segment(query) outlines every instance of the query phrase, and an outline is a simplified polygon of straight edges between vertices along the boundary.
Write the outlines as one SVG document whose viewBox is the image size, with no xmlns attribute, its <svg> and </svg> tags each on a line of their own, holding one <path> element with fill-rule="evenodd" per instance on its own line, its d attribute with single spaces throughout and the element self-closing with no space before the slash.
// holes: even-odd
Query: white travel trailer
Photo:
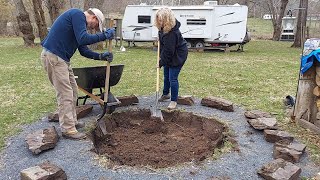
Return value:
<svg viewBox="0 0 320 180">
<path fill-rule="evenodd" d="M 230 46 L 238 44 L 241 46 L 251 40 L 247 32 L 247 16 L 248 10 L 247 6 L 237 4 L 235 5 L 217 5 L 216 1 L 206 1 L 204 5 L 192 6 L 171 6 L 176 18 L 181 24 L 180 30 L 184 38 L 187 40 L 189 48 L 202 48 L 206 46 L 216 47 L 217 46 Z M 130 42 L 141 42 L 156 41 L 158 34 L 157 28 L 153 25 L 155 12 L 163 6 L 143 5 L 127 5 L 122 22 L 122 32 L 123 40 Z"/>
</svg>

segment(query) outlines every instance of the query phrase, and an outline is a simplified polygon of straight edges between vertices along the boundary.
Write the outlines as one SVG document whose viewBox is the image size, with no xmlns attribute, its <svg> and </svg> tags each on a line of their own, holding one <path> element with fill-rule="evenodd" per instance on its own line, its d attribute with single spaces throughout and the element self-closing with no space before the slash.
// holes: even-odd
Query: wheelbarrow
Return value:
<svg viewBox="0 0 320 180">
<path fill-rule="evenodd" d="M 94 67 L 73 68 L 73 70 L 78 87 L 79 90 L 86 94 L 85 96 L 78 97 L 77 102 L 77 106 L 80 99 L 84 99 L 83 105 L 85 103 L 88 97 L 94 100 L 100 104 L 103 109 L 104 103 L 104 94 L 106 90 L 105 88 L 106 72 L 106 66 L 97 66 L 95 67 Z M 110 86 L 114 86 L 118 83 L 121 78 L 124 66 L 124 65 L 119 64 L 121 65 L 111 65 L 110 68 L 110 73 L 108 93 L 107 109 L 106 113 L 111 114 L 115 109 L 121 102 L 110 92 Z M 100 94 L 93 94 L 93 89 L 97 89 L 98 87 L 100 90 Z"/>
</svg>

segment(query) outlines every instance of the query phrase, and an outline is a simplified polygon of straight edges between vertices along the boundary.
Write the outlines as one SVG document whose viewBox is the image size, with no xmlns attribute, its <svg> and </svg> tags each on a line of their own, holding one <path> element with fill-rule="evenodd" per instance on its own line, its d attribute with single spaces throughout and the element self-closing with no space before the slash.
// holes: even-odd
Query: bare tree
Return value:
<svg viewBox="0 0 320 180">
<path fill-rule="evenodd" d="M 104 0 L 84 0 L 84 10 L 86 10 L 90 8 L 96 8 L 101 9 L 102 5 L 103 7 Z M 118 1 L 117 3 L 119 3 Z"/>
<path fill-rule="evenodd" d="M 73 0 L 69 0 L 69 4 L 70 8 L 79 8 L 83 7 L 83 0 L 79 0 L 75 1 Z"/>
<path fill-rule="evenodd" d="M 23 3 L 22 0 L 14 0 L 17 12 L 17 19 L 20 31 L 22 32 L 23 36 L 24 44 L 27 46 L 33 46 L 35 37 L 33 33 L 33 30 L 28 12 L 27 12 Z"/>
<path fill-rule="evenodd" d="M 300 0 L 299 11 L 298 15 L 297 26 L 296 30 L 294 43 L 293 43 L 291 47 L 302 47 L 302 43 L 304 42 L 305 36 L 306 24 L 307 16 L 308 4 L 308 0 Z"/>
<path fill-rule="evenodd" d="M 228 4 L 229 2 L 229 0 L 220 0 L 217 2 L 221 5 Z"/>
<path fill-rule="evenodd" d="M 65 1 L 63 0 L 47 0 L 47 8 L 48 8 L 51 21 L 53 23 L 58 16 L 60 15 L 62 10 L 63 10 L 65 3 Z"/>
<path fill-rule="evenodd" d="M 7 0 L 0 0 L 0 34 L 5 34 L 7 33 L 6 26 L 7 28 L 7 23 L 10 17 L 10 14 L 11 8 Z"/>
<path fill-rule="evenodd" d="M 280 40 L 281 31 L 282 25 L 282 19 L 285 13 L 286 7 L 288 3 L 288 0 L 282 0 L 279 2 L 277 2 L 273 0 L 268 0 L 268 7 L 272 15 L 272 22 L 274 31 L 273 32 L 273 40 L 277 41 Z M 280 2 L 280 6 L 279 4 Z"/>
<path fill-rule="evenodd" d="M 47 26 L 45 20 L 44 12 L 42 8 L 42 0 L 32 0 L 34 10 L 35 20 L 38 27 L 39 35 L 41 42 L 46 37 L 47 33 Z"/>
</svg>

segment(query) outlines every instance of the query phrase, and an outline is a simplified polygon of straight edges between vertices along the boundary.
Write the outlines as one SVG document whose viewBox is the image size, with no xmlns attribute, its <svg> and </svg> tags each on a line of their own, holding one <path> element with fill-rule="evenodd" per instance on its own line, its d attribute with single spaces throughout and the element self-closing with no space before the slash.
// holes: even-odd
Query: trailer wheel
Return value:
<svg viewBox="0 0 320 180">
<path fill-rule="evenodd" d="M 204 48 L 205 46 L 203 41 L 197 41 L 195 44 L 195 48 Z"/>
<path fill-rule="evenodd" d="M 187 41 L 187 47 L 188 49 L 192 48 L 193 45 L 192 44 L 190 41 Z"/>
</svg>

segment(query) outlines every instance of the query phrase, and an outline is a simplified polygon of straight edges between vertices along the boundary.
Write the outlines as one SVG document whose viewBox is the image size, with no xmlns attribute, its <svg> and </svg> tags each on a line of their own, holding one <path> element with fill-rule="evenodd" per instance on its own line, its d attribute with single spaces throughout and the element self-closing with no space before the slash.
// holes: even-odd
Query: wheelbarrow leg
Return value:
<svg viewBox="0 0 320 180">
<path fill-rule="evenodd" d="M 85 105 L 86 101 L 89 97 L 90 96 L 86 95 L 84 101 L 83 100 L 83 105 Z"/>
</svg>

